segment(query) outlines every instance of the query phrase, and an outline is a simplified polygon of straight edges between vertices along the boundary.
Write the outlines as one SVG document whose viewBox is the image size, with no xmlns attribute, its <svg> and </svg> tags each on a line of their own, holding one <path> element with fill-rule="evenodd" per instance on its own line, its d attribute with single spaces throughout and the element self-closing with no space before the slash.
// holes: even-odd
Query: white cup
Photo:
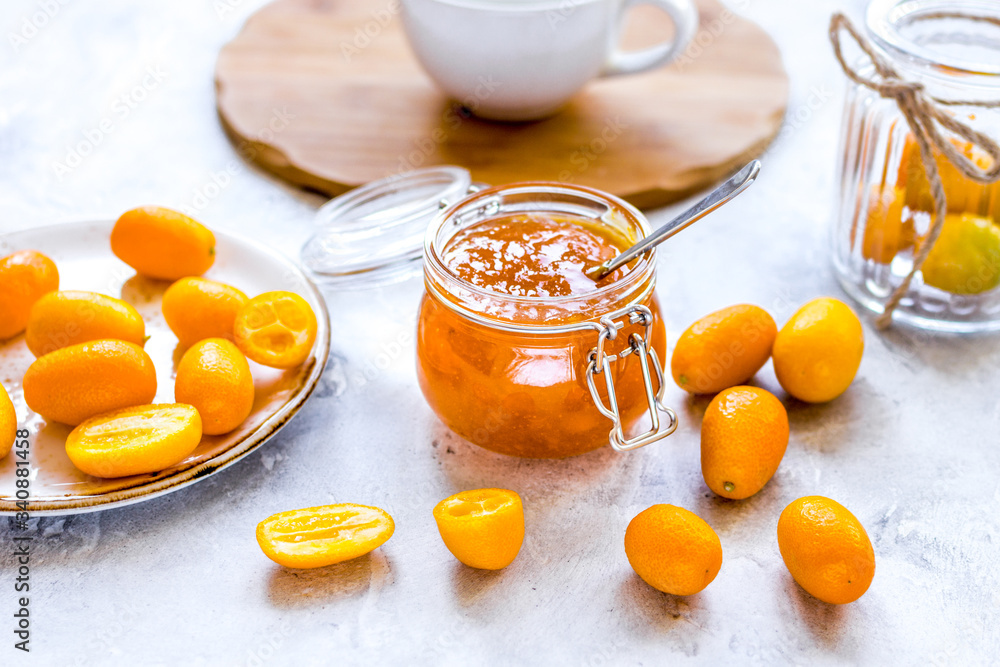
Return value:
<svg viewBox="0 0 1000 667">
<path fill-rule="evenodd" d="M 698 13 L 690 0 L 402 0 L 404 24 L 412 49 L 426 71 L 443 90 L 480 117 L 506 121 L 534 120 L 553 114 L 591 79 L 641 72 L 664 65 L 680 54 L 693 37 L 698 25 Z M 670 15 L 674 26 L 674 39 L 643 50 L 623 53 L 618 44 L 627 10 L 639 4 L 653 5 Z"/>
</svg>

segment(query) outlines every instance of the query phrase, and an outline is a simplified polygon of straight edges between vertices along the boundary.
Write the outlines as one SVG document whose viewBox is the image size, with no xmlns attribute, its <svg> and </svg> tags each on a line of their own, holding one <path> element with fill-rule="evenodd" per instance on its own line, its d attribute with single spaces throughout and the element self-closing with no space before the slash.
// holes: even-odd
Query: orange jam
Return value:
<svg viewBox="0 0 1000 667">
<path fill-rule="evenodd" d="M 647 306 L 654 315 L 651 346 L 662 361 L 665 353 L 665 331 L 653 291 L 655 271 L 650 258 L 642 258 L 596 283 L 582 272 L 614 256 L 641 238 L 643 221 L 595 219 L 563 213 L 522 212 L 485 218 L 462 228 L 438 248 L 429 247 L 425 264 L 426 291 L 420 307 L 417 347 L 419 383 L 431 407 L 448 427 L 474 444 L 504 454 L 539 458 L 566 457 L 607 445 L 612 422 L 596 409 L 585 376 L 590 353 L 598 344 L 598 329 L 552 333 L 553 326 L 597 321 L 603 316 L 634 304 Z M 611 367 L 623 423 L 629 436 L 647 410 L 644 385 L 637 355 L 612 360 Z M 611 355 L 627 348 L 631 333 L 646 334 L 643 325 L 629 324 L 605 348 Z M 603 374 L 594 379 L 605 405 L 608 399 Z M 502 327 L 512 324 L 528 330 L 508 331 Z"/>
<path fill-rule="evenodd" d="M 462 230 L 450 242 L 443 254 L 443 262 L 456 276 L 472 285 L 511 296 L 528 297 L 559 297 L 596 291 L 598 284 L 583 272 L 616 256 L 631 244 L 612 229 L 599 227 L 590 220 L 552 214 L 524 213 L 490 219 Z M 630 269 L 626 266 L 603 278 L 599 284 L 612 283 L 625 275 Z"/>
</svg>

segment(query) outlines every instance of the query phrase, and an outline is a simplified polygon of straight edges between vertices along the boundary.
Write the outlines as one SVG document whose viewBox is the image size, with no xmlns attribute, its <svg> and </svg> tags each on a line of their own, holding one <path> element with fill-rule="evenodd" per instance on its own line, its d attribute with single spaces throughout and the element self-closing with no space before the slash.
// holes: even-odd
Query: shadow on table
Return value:
<svg viewBox="0 0 1000 667">
<path fill-rule="evenodd" d="M 779 395 L 788 412 L 792 441 L 797 447 L 819 452 L 847 452 L 856 448 L 867 449 L 885 442 L 885 435 L 892 427 L 892 423 L 899 411 L 888 398 L 877 393 L 865 378 L 857 378 L 844 394 L 826 403 L 812 404 L 801 401 L 786 394 Z"/>
<path fill-rule="evenodd" d="M 616 607 L 629 618 L 629 625 L 664 632 L 672 631 L 680 624 L 693 626 L 700 631 L 703 625 L 696 618 L 708 610 L 701 593 L 688 596 L 676 596 L 656 590 L 645 582 L 637 575 L 630 572 L 621 581 L 616 598 Z"/>
<path fill-rule="evenodd" d="M 268 581 L 268 598 L 273 606 L 283 608 L 298 608 L 326 604 L 359 596 L 372 590 L 376 591 L 384 586 L 391 569 L 391 561 L 383 554 L 373 552 L 349 561 L 315 569 L 292 569 L 274 565 Z"/>
<path fill-rule="evenodd" d="M 830 604 L 819 600 L 808 593 L 786 572 L 784 576 L 784 585 L 782 592 L 791 602 L 802 621 L 816 641 L 827 648 L 834 648 L 838 643 L 840 638 L 844 636 L 844 625 L 851 614 L 851 605 Z"/>
<path fill-rule="evenodd" d="M 452 432 L 439 422 L 434 429 L 432 445 L 434 457 L 438 460 L 443 474 L 454 490 L 496 487 L 509 488 L 519 493 L 524 501 L 535 507 L 553 507 L 572 502 L 575 494 L 590 492 L 600 493 L 609 498 L 615 497 L 615 489 L 632 478 L 638 459 L 616 453 L 608 445 L 584 454 L 561 459 L 529 459 L 495 453 L 472 444 Z"/>
<path fill-rule="evenodd" d="M 691 424 L 701 425 L 706 409 L 718 393 L 700 394 L 695 394 L 683 392 L 681 400 L 674 401 L 682 419 Z M 765 375 L 763 370 L 742 385 L 764 389 L 782 398 L 784 393 L 777 382 L 773 380 L 773 376 Z M 673 382 L 668 376 L 667 382 Z"/>
<path fill-rule="evenodd" d="M 151 304 L 159 304 L 165 291 L 171 285 L 173 281 L 153 279 L 137 273 L 123 283 L 120 294 L 120 298 L 135 307 L 142 312 L 143 308 Z"/>
<path fill-rule="evenodd" d="M 490 598 L 490 591 L 504 579 L 508 570 L 512 566 L 499 570 L 485 570 L 473 568 L 456 561 L 452 573 L 452 584 L 456 599 L 462 607 L 470 607 Z"/>
</svg>

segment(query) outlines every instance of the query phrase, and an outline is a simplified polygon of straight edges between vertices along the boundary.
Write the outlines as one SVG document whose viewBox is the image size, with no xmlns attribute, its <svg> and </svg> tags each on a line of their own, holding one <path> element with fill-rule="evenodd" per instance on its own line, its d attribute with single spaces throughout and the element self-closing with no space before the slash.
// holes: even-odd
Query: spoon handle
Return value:
<svg viewBox="0 0 1000 667">
<path fill-rule="evenodd" d="M 641 241 L 614 258 L 585 272 L 596 281 L 631 261 L 652 247 L 671 237 L 743 192 L 758 176 L 760 169 L 760 160 L 753 160 L 703 199 L 666 224 L 660 227 Z"/>
</svg>

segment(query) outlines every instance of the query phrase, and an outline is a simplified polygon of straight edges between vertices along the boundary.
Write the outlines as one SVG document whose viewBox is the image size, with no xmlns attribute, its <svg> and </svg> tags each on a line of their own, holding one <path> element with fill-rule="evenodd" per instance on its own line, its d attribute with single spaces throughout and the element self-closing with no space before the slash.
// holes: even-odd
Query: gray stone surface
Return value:
<svg viewBox="0 0 1000 667">
<path fill-rule="evenodd" d="M 334 326 L 332 358 L 318 393 L 281 435 L 235 467 L 164 498 L 119 510 L 33 521 L 32 653 L 24 657 L 12 649 L 12 527 L 1 521 L 0 664 L 93 665 L 429 664 L 433 665 L 886 664 L 996 664 L 1000 640 L 1000 452 L 1000 352 L 996 338 L 929 337 L 907 329 L 878 335 L 866 318 L 867 350 L 857 379 L 847 394 L 829 405 L 809 407 L 787 399 L 793 429 L 787 456 L 763 492 L 744 502 L 720 501 L 705 488 L 698 465 L 698 428 L 706 402 L 669 390 L 683 423 L 665 444 L 624 456 L 606 450 L 565 461 L 523 461 L 482 452 L 448 433 L 428 409 L 415 383 L 411 330 L 421 284 L 414 282 L 360 294 L 326 291 Z M 0 232 L 67 220 L 112 218 L 131 206 L 149 203 L 194 207 L 205 223 L 261 238 L 293 256 L 308 234 L 319 197 L 303 194 L 241 162 L 219 127 L 213 108 L 212 71 L 216 52 L 260 3 L 256 0 L 148 1 L 7 0 L 0 13 Z M 825 40 L 827 16 L 844 2 L 734 2 L 776 36 L 793 81 L 787 129 L 765 157 L 761 181 L 735 203 L 672 240 L 661 254 L 660 288 L 672 337 L 703 313 L 739 301 L 759 303 L 782 323 L 800 303 L 819 295 L 841 295 L 830 270 L 829 234 L 843 82 Z M 828 495 L 847 505 L 865 525 L 874 543 L 878 568 L 870 592 L 853 605 L 836 607 L 817 602 L 798 588 L 782 565 L 775 538 L 776 517 L 787 502 L 806 494 Z M 273 511 L 338 501 L 384 506 L 396 518 L 396 536 L 371 556 L 320 571 L 294 572 L 275 567 L 256 547 L 253 527 Z M 686 506 L 715 526 L 726 554 L 719 578 L 701 594 L 684 599 L 654 592 L 631 573 L 621 544 L 625 527 L 635 513 L 659 501 Z M 435 502 L 459 489 L 498 485 L 518 490 L 525 500 L 528 535 L 516 563 L 497 574 L 465 569 L 441 544 L 430 512 Z M 83 140 L 98 144 L 65 174 L 57 166 Z M 23 44 L 10 42 L 47 7 L 57 9 Z M 757 377 L 761 386 L 780 392 L 769 364 Z"/>
</svg>

